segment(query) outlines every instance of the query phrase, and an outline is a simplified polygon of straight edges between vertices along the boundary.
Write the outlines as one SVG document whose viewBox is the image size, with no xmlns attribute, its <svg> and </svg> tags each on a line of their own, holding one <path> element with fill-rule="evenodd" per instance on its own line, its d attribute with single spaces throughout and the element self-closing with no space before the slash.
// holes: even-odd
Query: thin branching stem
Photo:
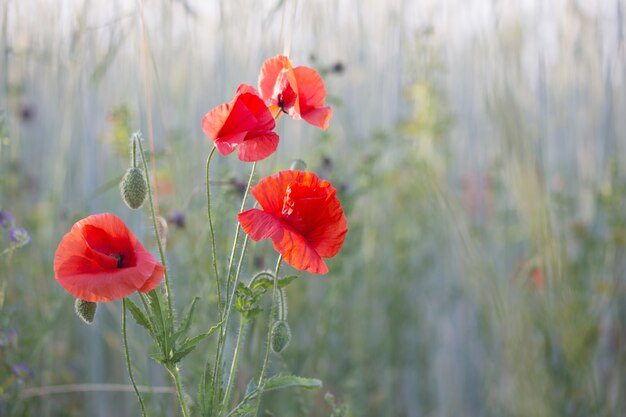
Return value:
<svg viewBox="0 0 626 417">
<path fill-rule="evenodd" d="M 152 189 L 147 162 L 143 148 L 140 134 L 136 134 L 135 139 L 139 147 L 142 162 L 146 179 L 149 202 L 153 226 L 162 264 L 164 268 L 164 277 L 166 289 L 166 293 L 169 316 L 174 318 L 171 297 L 171 293 L 168 270 L 166 264 L 165 254 L 160 235 L 157 223 L 157 216 L 155 210 L 152 193 Z"/>
<path fill-rule="evenodd" d="M 273 279 L 273 284 L 271 308 L 268 320 L 268 327 L 266 351 L 261 373 L 257 384 L 258 388 L 258 396 L 255 415 L 258 415 L 264 387 L 264 381 L 265 375 L 269 361 L 270 354 L 271 338 L 272 328 L 275 318 L 275 313 L 278 288 L 278 277 L 282 261 L 282 255 L 279 255 Z"/>
<path fill-rule="evenodd" d="M 229 319 L 236 290 L 236 284 L 231 286 L 231 275 L 235 254 L 241 228 L 239 224 L 237 223 L 233 244 L 231 251 L 227 273 L 227 290 L 228 302 L 224 314 L 224 318 L 218 341 L 216 356 L 214 367 L 213 382 L 213 387 L 217 387 L 219 371 L 218 370 L 221 365 L 226 336 L 226 332 L 228 328 Z M 256 169 L 256 162 L 254 162 L 252 166 L 250 174 L 242 202 L 240 212 L 242 212 L 245 208 L 247 200 Z M 245 252 L 245 247 L 247 244 L 247 235 L 246 237 L 243 252 Z M 216 394 L 219 390 L 215 390 Z"/>
<path fill-rule="evenodd" d="M 240 321 L 239 332 L 237 338 L 236 344 L 231 365 L 230 372 L 225 393 L 224 398 L 222 404 L 222 409 L 225 410 L 228 405 L 230 398 L 232 388 L 236 373 L 240 350 L 246 323 L 247 322 L 246 318 L 242 316 Z"/>
<path fill-rule="evenodd" d="M 217 288 L 218 306 L 220 321 L 223 321 L 223 310 L 222 301 L 220 280 L 217 265 L 216 246 L 214 228 L 212 218 L 210 183 L 210 164 L 217 147 L 213 147 L 207 159 L 206 166 L 206 185 L 207 207 L 207 213 L 211 237 L 212 251 L 212 262 L 216 283 Z"/>
<path fill-rule="evenodd" d="M 146 414 L 144 402 L 141 396 L 132 372 L 131 361 L 128 347 L 127 334 L 126 303 L 126 298 L 123 298 L 123 318 L 122 325 L 123 335 L 123 339 L 127 369 L 133 388 L 139 401 L 143 417 L 146 417 Z"/>
<path fill-rule="evenodd" d="M 175 382 L 176 390 L 179 401 L 184 417 L 190 417 L 190 412 L 185 400 L 184 393 L 182 386 L 179 369 L 176 364 L 174 364 L 167 367 L 168 370 L 172 376 Z"/>
</svg>

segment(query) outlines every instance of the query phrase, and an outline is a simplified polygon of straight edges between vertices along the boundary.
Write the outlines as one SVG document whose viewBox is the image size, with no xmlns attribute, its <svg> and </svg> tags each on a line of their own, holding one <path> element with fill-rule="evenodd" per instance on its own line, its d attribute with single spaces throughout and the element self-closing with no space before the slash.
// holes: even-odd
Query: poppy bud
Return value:
<svg viewBox="0 0 626 417">
<path fill-rule="evenodd" d="M 146 199 L 147 191 L 147 184 L 142 171 L 138 168 L 134 167 L 128 169 L 120 184 L 120 188 L 122 199 L 129 208 L 133 209 L 137 209 L 141 207 Z"/>
<path fill-rule="evenodd" d="M 97 302 L 91 302 L 79 299 L 76 299 L 75 305 L 75 309 L 76 313 L 86 324 L 90 324 L 93 322 L 97 307 Z"/>
<path fill-rule="evenodd" d="M 291 333 L 290 328 L 287 322 L 283 320 L 278 320 L 273 324 L 271 332 L 271 348 L 274 353 L 279 353 L 285 349 L 289 343 L 291 339 Z"/>
<path fill-rule="evenodd" d="M 305 171 L 307 166 L 305 162 L 304 161 L 300 159 L 297 159 L 293 161 L 290 167 L 290 170 L 294 170 Z"/>
</svg>

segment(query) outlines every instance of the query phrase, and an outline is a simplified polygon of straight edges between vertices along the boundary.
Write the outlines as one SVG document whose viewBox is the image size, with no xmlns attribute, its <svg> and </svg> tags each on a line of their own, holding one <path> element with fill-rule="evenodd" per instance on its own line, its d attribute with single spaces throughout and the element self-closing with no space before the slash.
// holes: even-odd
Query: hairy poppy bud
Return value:
<svg viewBox="0 0 626 417">
<path fill-rule="evenodd" d="M 79 299 L 76 299 L 75 306 L 75 310 L 77 315 L 87 324 L 91 324 L 94 319 L 97 307 L 97 302 L 91 302 Z"/>
<path fill-rule="evenodd" d="M 274 353 L 279 353 L 285 349 L 289 343 L 291 339 L 291 333 L 290 328 L 287 322 L 283 320 L 278 320 L 273 324 L 271 332 L 271 348 Z"/>
<path fill-rule="evenodd" d="M 142 171 L 136 167 L 128 169 L 120 184 L 120 189 L 123 200 L 128 207 L 132 209 L 137 209 L 141 207 L 146 199 L 147 191 L 147 184 Z"/>
<path fill-rule="evenodd" d="M 304 161 L 300 159 L 297 159 L 293 161 L 290 167 L 290 170 L 294 170 L 305 171 L 307 166 L 307 165 Z"/>
</svg>

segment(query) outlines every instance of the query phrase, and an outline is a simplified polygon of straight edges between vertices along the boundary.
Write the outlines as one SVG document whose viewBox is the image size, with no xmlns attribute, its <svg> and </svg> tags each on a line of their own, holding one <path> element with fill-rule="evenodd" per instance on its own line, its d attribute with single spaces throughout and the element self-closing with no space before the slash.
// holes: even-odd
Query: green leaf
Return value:
<svg viewBox="0 0 626 417">
<path fill-rule="evenodd" d="M 301 377 L 293 375 L 278 375 L 270 378 L 265 381 L 264 387 L 264 391 L 269 391 L 281 389 L 286 388 L 296 387 L 308 389 L 318 389 L 322 387 L 322 381 L 318 379 Z"/>
<path fill-rule="evenodd" d="M 263 287 L 264 291 L 273 288 L 273 280 L 269 278 L 265 277 L 256 280 L 251 286 L 251 289 L 255 290 Z M 296 275 L 291 275 L 278 279 L 278 288 L 284 288 L 288 285 L 293 281 L 299 277 Z"/>
<path fill-rule="evenodd" d="M 154 352 L 156 353 L 151 353 L 150 352 L 149 357 L 157 362 L 162 364 L 166 364 L 166 361 L 164 355 L 160 352 Z"/>
<path fill-rule="evenodd" d="M 212 403 L 212 391 L 213 393 L 212 380 L 211 365 L 209 360 L 207 360 L 205 366 L 204 372 L 202 374 L 200 383 L 198 387 L 198 401 L 200 408 L 200 412 L 202 417 L 211 417 Z"/>
<path fill-rule="evenodd" d="M 296 275 L 291 275 L 279 279 L 278 283 L 278 287 L 282 289 L 283 288 L 284 288 L 288 285 L 293 281 L 299 277 Z"/>
<path fill-rule="evenodd" d="M 195 306 L 200 297 L 195 297 L 192 301 L 185 314 L 178 330 L 173 336 L 174 344 L 178 340 L 186 338 L 188 332 L 190 328 L 191 320 L 193 316 Z"/>
<path fill-rule="evenodd" d="M 154 318 L 152 322 L 154 326 L 159 345 L 162 346 L 165 338 L 165 319 L 164 314 L 160 300 L 156 290 L 152 290 L 147 293 L 149 302 Z"/>
<path fill-rule="evenodd" d="M 186 339 L 183 343 L 175 352 L 171 353 L 169 361 L 172 363 L 177 363 L 194 350 L 197 344 L 202 340 L 210 336 L 221 326 L 222 322 L 210 328 L 208 332 L 201 334 L 189 339 Z"/>
<path fill-rule="evenodd" d="M 148 319 L 142 311 L 130 298 L 126 298 L 127 306 L 131 313 L 131 314 L 136 322 L 147 330 L 152 338 L 156 340 L 155 336 L 153 333 L 152 325 Z"/>
<path fill-rule="evenodd" d="M 220 382 L 215 385 L 213 383 L 213 376 L 211 372 L 211 366 L 210 361 L 207 360 L 203 374 L 199 386 L 198 398 L 201 414 L 202 417 L 216 417 L 220 415 L 222 410 L 220 399 L 222 398 L 223 392 L 221 382 Z M 216 381 L 222 381 L 222 371 L 220 367 L 218 367 Z"/>
</svg>

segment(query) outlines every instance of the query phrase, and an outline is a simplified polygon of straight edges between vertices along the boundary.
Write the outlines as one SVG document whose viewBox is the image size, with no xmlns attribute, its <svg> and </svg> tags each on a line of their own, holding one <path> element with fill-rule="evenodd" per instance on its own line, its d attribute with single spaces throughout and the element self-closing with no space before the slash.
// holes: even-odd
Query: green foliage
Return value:
<svg viewBox="0 0 626 417">
<path fill-rule="evenodd" d="M 272 275 L 267 272 L 261 272 L 254 277 L 248 285 L 239 282 L 236 292 L 236 299 L 235 309 L 247 319 L 251 319 L 257 315 L 263 310 L 260 303 L 264 294 L 273 288 L 273 279 L 267 278 Z M 299 276 L 291 275 L 278 279 L 277 286 L 280 290 L 285 288 Z"/>
</svg>

